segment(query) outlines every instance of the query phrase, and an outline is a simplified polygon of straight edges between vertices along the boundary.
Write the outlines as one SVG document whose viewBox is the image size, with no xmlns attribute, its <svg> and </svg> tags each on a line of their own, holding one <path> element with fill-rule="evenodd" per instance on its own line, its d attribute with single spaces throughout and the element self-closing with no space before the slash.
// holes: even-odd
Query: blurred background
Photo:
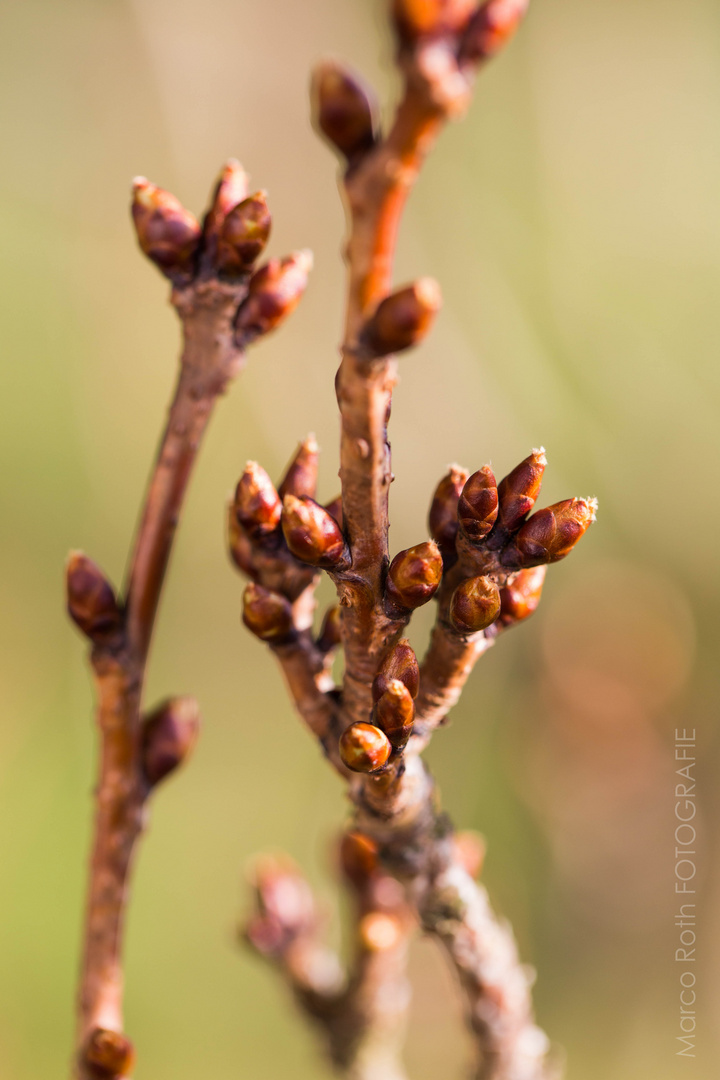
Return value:
<svg viewBox="0 0 720 1080">
<path fill-rule="evenodd" d="M 567 1053 L 570 1080 L 710 1080 L 719 1051 L 720 957 L 718 849 L 717 479 L 720 313 L 720 8 L 715 0 L 542 0 L 507 53 L 483 73 L 469 116 L 446 132 L 412 199 L 401 237 L 396 280 L 432 273 L 442 284 L 446 306 L 426 348 L 404 360 L 393 412 L 392 549 L 425 540 L 428 499 L 449 461 L 506 472 L 538 444 L 549 451 L 543 501 L 595 494 L 600 518 L 571 559 L 550 570 L 540 611 L 482 660 L 448 730 L 439 733 L 427 755 L 456 823 L 483 831 L 489 847 L 484 877 L 496 907 L 512 920 L 524 958 L 537 967 L 536 1005 L 540 1021 Z M 249 456 L 278 476 L 299 439 L 314 429 L 324 450 L 320 497 L 337 494 L 337 423 L 333 384 L 341 322 L 343 219 L 332 156 L 308 127 L 307 83 L 311 64 L 327 55 L 349 60 L 390 104 L 396 94 L 382 0 L 6 0 L 0 11 L 0 448 L 2 619 L 0 623 L 0 1075 L 14 1080 L 67 1074 L 96 745 L 84 644 L 63 613 L 62 569 L 69 548 L 81 547 L 119 581 L 174 374 L 179 337 L 163 279 L 137 252 L 127 210 L 130 179 L 144 173 L 199 214 L 223 160 L 236 155 L 269 195 L 274 216 L 273 255 L 310 245 L 317 261 L 307 297 L 289 324 L 257 351 L 212 424 L 193 483 L 163 602 L 149 676 L 148 705 L 169 693 L 196 693 L 206 721 L 195 759 L 158 795 L 137 869 L 127 934 L 127 1030 L 139 1047 L 138 1079 L 328 1077 L 314 1041 L 274 974 L 236 944 L 236 922 L 246 903 L 244 869 L 254 852 L 284 850 L 294 856 L 332 906 L 336 900 L 330 845 L 347 811 L 343 791 L 292 713 L 268 653 L 240 625 L 241 580 L 228 568 L 223 535 L 224 501 Z M 679 976 L 675 948 L 673 732 L 678 727 L 698 730 L 697 1058 L 678 1058 Z M 464 1075 L 466 1051 L 454 988 L 432 943 L 420 942 L 412 955 L 416 990 L 406 1062 L 415 1080 Z M 431 614 L 418 617 L 411 640 L 422 649 Z"/>
</svg>

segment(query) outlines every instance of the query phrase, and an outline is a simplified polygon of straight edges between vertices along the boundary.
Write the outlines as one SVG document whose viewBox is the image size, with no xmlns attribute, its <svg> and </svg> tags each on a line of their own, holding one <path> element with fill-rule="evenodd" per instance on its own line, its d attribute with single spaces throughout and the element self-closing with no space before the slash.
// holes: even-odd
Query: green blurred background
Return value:
<svg viewBox="0 0 720 1080">
<path fill-rule="evenodd" d="M 599 521 L 570 560 L 551 570 L 539 614 L 484 658 L 448 729 L 437 736 L 428 756 L 456 822 L 482 830 L 489 846 L 485 878 L 496 906 L 512 920 L 525 958 L 538 967 L 538 1017 L 569 1055 L 569 1080 L 710 1080 L 720 1050 L 718 892 L 717 458 L 720 318 L 720 6 L 716 0 L 542 0 L 505 56 L 483 74 L 470 115 L 445 133 L 413 197 L 400 240 L 398 281 L 429 272 L 442 284 L 446 306 L 427 347 L 404 360 L 393 412 L 393 550 L 425 539 L 427 500 L 449 460 L 506 471 L 538 444 L 548 449 L 546 502 L 575 494 L 600 497 Z M 257 351 L 212 426 L 194 478 L 159 620 L 146 700 L 188 691 L 199 697 L 206 722 L 195 760 L 157 797 L 135 879 L 127 948 L 127 1030 L 139 1045 L 138 1079 L 325 1077 L 328 1071 L 275 975 L 235 944 L 245 865 L 255 851 L 288 850 L 334 905 L 330 842 L 347 810 L 343 792 L 292 713 L 269 656 L 239 623 L 241 582 L 228 568 L 223 539 L 223 502 L 248 456 L 278 475 L 299 439 L 314 429 L 324 450 L 320 496 L 337 494 L 337 425 L 333 383 L 341 321 L 343 220 L 332 157 L 308 127 L 307 83 L 310 65 L 327 54 L 352 61 L 390 102 L 396 91 L 381 0 L 6 0 L 0 9 L 0 380 L 2 641 L 0 761 L 0 1076 L 20 1080 L 67 1074 L 96 745 L 84 645 L 63 614 L 62 567 L 68 549 L 81 546 L 118 581 L 174 374 L 179 335 L 163 280 L 136 250 L 127 210 L 130 178 L 142 172 L 199 212 L 223 159 L 237 155 L 271 197 L 274 254 L 310 245 L 317 261 L 307 297 L 289 324 Z M 676 1059 L 679 1007 L 674 926 L 673 728 L 696 727 L 699 735 L 698 1057 Z M 463 1075 L 466 1050 L 453 985 L 432 945 L 424 941 L 412 956 L 416 990 L 406 1061 L 415 1080 Z M 412 639 L 421 648 L 430 616 L 423 612 Z"/>
</svg>

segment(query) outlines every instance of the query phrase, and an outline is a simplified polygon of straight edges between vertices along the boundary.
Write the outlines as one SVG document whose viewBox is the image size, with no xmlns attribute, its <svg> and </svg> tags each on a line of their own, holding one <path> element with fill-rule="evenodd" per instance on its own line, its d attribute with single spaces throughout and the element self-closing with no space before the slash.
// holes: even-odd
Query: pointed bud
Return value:
<svg viewBox="0 0 720 1080">
<path fill-rule="evenodd" d="M 341 839 L 339 852 L 341 868 L 345 876 L 357 887 L 363 887 L 378 869 L 378 853 L 377 846 L 371 838 L 362 833 L 356 831 L 352 831 L 345 834 Z"/>
<path fill-rule="evenodd" d="M 343 67 L 333 62 L 324 62 L 317 67 L 313 75 L 311 94 L 313 104 L 314 126 L 342 155 L 351 160 L 371 149 L 375 142 L 377 106 L 371 91 L 353 74 Z"/>
<path fill-rule="evenodd" d="M 314 434 L 310 434 L 299 446 L 287 469 L 278 489 L 281 500 L 288 494 L 298 497 L 307 496 L 314 498 L 317 486 L 319 453 L 319 448 Z"/>
<path fill-rule="evenodd" d="M 288 493 L 283 501 L 282 524 L 283 532 L 289 549 L 298 559 L 311 565 L 332 569 L 346 569 L 351 559 L 343 534 L 334 518 L 322 507 L 312 499 L 306 496 L 298 498 Z"/>
<path fill-rule="evenodd" d="M 90 1067 L 93 1076 L 97 1076 L 98 1080 L 115 1080 L 130 1075 L 134 1067 L 135 1053 L 132 1042 L 122 1033 L 96 1027 L 89 1035 L 82 1054 L 84 1064 Z"/>
<path fill-rule="evenodd" d="M 451 599 L 449 612 L 450 620 L 457 631 L 464 634 L 474 633 L 485 629 L 495 621 L 500 611 L 500 599 L 498 587 L 489 577 L 481 576 L 467 579 L 458 586 Z"/>
<path fill-rule="evenodd" d="M 459 57 L 461 62 L 465 61 L 475 63 L 491 58 L 505 45 L 514 34 L 528 7 L 529 0 L 487 0 L 472 17 L 462 38 Z"/>
<path fill-rule="evenodd" d="M 364 773 L 371 773 L 383 767 L 390 757 L 392 746 L 386 735 L 377 727 L 369 723 L 356 722 L 346 729 L 339 741 L 340 756 L 344 764 L 353 771 Z"/>
<path fill-rule="evenodd" d="M 281 594 L 252 582 L 246 586 L 243 597 L 243 622 L 250 631 L 261 640 L 273 644 L 281 644 L 293 635 L 293 616 L 291 603 Z"/>
<path fill-rule="evenodd" d="M 231 502 L 228 508 L 228 546 L 230 557 L 237 568 L 249 577 L 254 578 L 256 574 L 254 562 L 253 545 L 249 537 L 237 520 L 235 505 Z"/>
<path fill-rule="evenodd" d="M 419 686 L 419 666 L 415 653 L 407 639 L 401 639 L 386 656 L 377 675 L 374 680 L 372 688 L 373 701 L 377 703 L 393 680 L 400 680 L 408 689 L 412 698 L 417 697 Z"/>
<path fill-rule="evenodd" d="M 239 309 L 236 323 L 237 335 L 244 344 L 250 343 L 258 337 L 276 329 L 297 306 L 306 288 L 312 263 L 311 252 L 304 250 L 282 259 L 273 259 L 255 272 L 250 280 L 248 296 Z"/>
<path fill-rule="evenodd" d="M 342 505 L 342 496 L 339 495 L 326 505 L 325 508 L 330 515 L 334 518 L 340 528 L 343 529 L 344 525 L 344 521 Z"/>
<path fill-rule="evenodd" d="M 583 499 L 573 498 L 555 504 L 536 513 L 522 526 L 513 543 L 502 553 L 503 565 L 527 567 L 556 562 L 566 557 L 596 517 L 597 503 L 595 499 Z"/>
<path fill-rule="evenodd" d="M 204 221 L 204 231 L 206 238 L 215 241 L 219 237 L 225 220 L 230 212 L 248 197 L 248 176 L 240 163 L 235 159 L 229 159 L 221 171 L 212 194 L 210 206 Z"/>
<path fill-rule="evenodd" d="M 454 834 L 452 838 L 455 858 L 472 878 L 478 878 L 483 865 L 486 851 L 485 839 L 478 833 L 470 830 L 466 830 Z"/>
<path fill-rule="evenodd" d="M 341 643 L 341 610 L 339 605 L 334 605 L 327 610 L 324 617 L 319 636 L 316 643 L 321 653 L 326 654 L 337 648 Z"/>
<path fill-rule="evenodd" d="M 266 192 L 260 191 L 237 204 L 227 215 L 222 223 L 217 250 L 217 266 L 220 271 L 229 275 L 237 275 L 247 272 L 262 253 L 269 237 L 272 220 L 266 201 Z"/>
<path fill-rule="evenodd" d="M 67 610 L 70 616 L 82 632 L 94 643 L 105 643 L 123 630 L 123 613 L 116 599 L 113 588 L 97 565 L 81 552 L 71 552 L 66 565 Z"/>
<path fill-rule="evenodd" d="M 446 563 L 455 561 L 455 544 L 458 528 L 458 505 L 461 492 L 468 478 L 468 471 L 459 466 L 451 465 L 448 473 L 439 483 L 434 494 L 429 513 L 429 527 L 431 535 L 437 544 Z"/>
<path fill-rule="evenodd" d="M 429 541 L 398 553 L 389 566 L 386 583 L 386 596 L 395 606 L 412 610 L 429 601 L 438 589 L 442 576 L 442 558 L 438 548 L 434 541 Z"/>
<path fill-rule="evenodd" d="M 547 462 L 544 449 L 540 448 L 535 450 L 504 478 L 498 486 L 499 509 L 498 518 L 500 524 L 507 532 L 517 528 L 532 509 L 540 491 L 543 475 Z"/>
<path fill-rule="evenodd" d="M 393 0 L 393 16 L 400 39 L 407 44 L 425 36 L 438 36 L 459 33 L 467 23 L 475 6 L 475 0 Z"/>
<path fill-rule="evenodd" d="M 252 539 L 259 540 L 274 533 L 280 526 L 282 507 L 280 498 L 265 470 L 256 462 L 248 461 L 236 488 L 233 505 L 234 512 L 238 522 Z"/>
<path fill-rule="evenodd" d="M 427 334 L 441 305 L 441 293 L 437 283 L 433 278 L 425 277 L 391 294 L 381 301 L 362 332 L 363 343 L 375 357 L 381 357 L 404 350 L 418 344 Z"/>
<path fill-rule="evenodd" d="M 405 746 L 412 733 L 415 711 L 412 695 L 404 683 L 397 679 L 392 679 L 375 706 L 375 719 L 377 724 L 388 737 L 394 749 L 399 750 Z"/>
<path fill-rule="evenodd" d="M 500 590 L 501 604 L 500 622 L 505 626 L 524 620 L 534 613 L 540 601 L 546 570 L 546 566 L 543 565 L 529 569 L 520 571 L 511 583 Z"/>
<path fill-rule="evenodd" d="M 498 491 L 494 475 L 489 466 L 484 466 L 468 479 L 463 488 L 458 505 L 458 518 L 459 526 L 465 536 L 473 543 L 480 543 L 491 530 L 498 516 Z"/>
<path fill-rule="evenodd" d="M 370 911 L 360 919 L 358 926 L 358 935 L 361 946 L 370 953 L 377 953 L 386 951 L 395 947 L 400 943 L 402 936 L 402 928 L 397 918 L 389 914 L 378 911 Z"/>
<path fill-rule="evenodd" d="M 199 705 L 194 697 L 186 696 L 169 699 L 156 708 L 144 721 L 142 729 L 142 765 L 144 774 L 149 783 L 154 786 L 188 758 L 198 738 L 200 723 Z"/>
<path fill-rule="evenodd" d="M 166 276 L 172 279 L 186 276 L 192 273 L 196 253 L 200 242 L 201 230 L 197 221 L 172 194 L 152 184 L 143 177 L 137 177 L 133 183 L 132 215 L 140 247 L 146 256 L 153 261 Z"/>
</svg>

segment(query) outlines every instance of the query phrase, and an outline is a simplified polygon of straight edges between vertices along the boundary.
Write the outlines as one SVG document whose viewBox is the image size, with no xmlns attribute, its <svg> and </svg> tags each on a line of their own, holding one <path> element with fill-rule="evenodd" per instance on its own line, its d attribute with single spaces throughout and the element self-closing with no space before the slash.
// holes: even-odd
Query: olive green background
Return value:
<svg viewBox="0 0 720 1080">
<path fill-rule="evenodd" d="M 507 53 L 482 75 L 469 116 L 446 132 L 413 197 L 400 240 L 396 280 L 431 273 L 442 283 L 446 306 L 426 347 L 403 359 L 393 413 L 392 550 L 423 540 L 429 495 L 450 460 L 508 472 L 534 445 L 548 448 L 544 501 L 596 493 L 600 519 L 569 560 L 550 571 L 540 612 L 482 660 L 448 730 L 439 733 L 427 755 L 456 822 L 482 830 L 489 844 L 485 878 L 495 904 L 514 924 L 524 958 L 536 965 L 538 1018 L 568 1054 L 570 1080 L 710 1080 L 720 1051 L 718 893 L 717 467 L 720 316 L 720 8 L 714 0 L 542 0 Z M 236 944 L 236 924 L 246 902 L 244 868 L 254 852 L 287 850 L 301 863 L 332 907 L 336 901 L 330 844 L 347 810 L 343 792 L 292 713 L 268 653 L 239 624 L 241 581 L 228 567 L 223 539 L 223 503 L 248 456 L 278 475 L 299 439 L 314 429 L 323 448 L 321 498 L 337 494 L 337 424 L 333 385 L 341 323 L 343 219 L 332 156 L 309 130 L 307 72 L 324 55 L 346 58 L 369 77 L 388 104 L 396 93 L 381 0 L 6 0 L 0 9 L 0 573 L 2 580 L 0 715 L 0 1076 L 23 1080 L 67 1075 L 96 745 L 84 645 L 63 613 L 62 566 L 68 549 L 80 546 L 119 581 L 174 374 L 179 335 L 163 279 L 137 252 L 126 209 L 131 176 L 145 173 L 199 213 L 223 159 L 237 155 L 269 196 L 275 219 L 271 253 L 312 246 L 317 263 L 306 298 L 289 324 L 252 353 L 246 372 L 219 409 L 194 477 L 157 627 L 146 701 L 192 691 L 203 705 L 204 729 L 193 763 L 158 793 L 137 868 L 127 931 L 127 1030 L 139 1046 L 137 1079 L 324 1077 L 330 1075 L 275 975 Z M 679 974 L 675 961 L 673 729 L 698 729 L 698 1057 L 678 1060 Z M 430 942 L 412 955 L 416 989 L 406 1061 L 415 1080 L 464 1076 L 466 1048 L 453 984 Z M 427 636 L 430 612 L 423 612 L 411 636 L 419 649 Z"/>
</svg>

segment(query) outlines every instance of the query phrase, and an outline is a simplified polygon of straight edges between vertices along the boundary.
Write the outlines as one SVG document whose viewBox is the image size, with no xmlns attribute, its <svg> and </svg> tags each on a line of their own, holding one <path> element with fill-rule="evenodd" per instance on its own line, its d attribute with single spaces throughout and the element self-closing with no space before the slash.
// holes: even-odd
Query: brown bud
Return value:
<svg viewBox="0 0 720 1080">
<path fill-rule="evenodd" d="M 478 543 L 484 539 L 492 529 L 498 515 L 498 491 L 494 475 L 489 466 L 484 466 L 468 479 L 463 488 L 458 505 L 458 518 L 459 526 L 463 533 L 471 542 Z"/>
<path fill-rule="evenodd" d="M 337 648 L 341 642 L 341 610 L 339 605 L 334 605 L 326 611 L 316 645 L 322 653 L 327 653 Z"/>
<path fill-rule="evenodd" d="M 132 1042 L 122 1033 L 96 1027 L 89 1035 L 82 1054 L 85 1064 L 89 1066 L 94 1076 L 101 1080 L 115 1080 L 120 1077 L 128 1076 L 133 1070 L 135 1059 L 135 1052 Z"/>
<path fill-rule="evenodd" d="M 460 495 L 468 477 L 468 471 L 457 465 L 451 465 L 448 473 L 439 483 L 434 494 L 429 513 L 429 528 L 432 538 L 436 541 L 445 562 L 454 561 L 455 555 L 455 544 L 458 528 L 458 506 Z"/>
<path fill-rule="evenodd" d="M 376 871 L 378 866 L 378 855 L 377 846 L 374 841 L 364 834 L 356 831 L 351 831 L 342 836 L 339 852 L 341 868 L 346 877 L 357 886 L 363 886 Z"/>
<path fill-rule="evenodd" d="M 450 601 L 450 619 L 455 629 L 464 634 L 477 632 L 485 629 L 495 621 L 500 611 L 500 597 L 497 585 L 488 577 L 478 576 L 464 581 L 457 587 Z"/>
<path fill-rule="evenodd" d="M 243 622 L 250 631 L 262 641 L 277 644 L 284 642 L 293 634 L 293 616 L 291 603 L 281 594 L 252 582 L 246 586 L 243 597 Z"/>
<path fill-rule="evenodd" d="M 142 731 L 142 765 L 145 776 L 151 785 L 155 785 L 188 758 L 198 738 L 200 723 L 200 716 L 197 702 L 194 697 L 187 696 L 168 699 L 149 714 L 144 721 Z"/>
<path fill-rule="evenodd" d="M 597 503 L 595 499 L 583 499 L 573 498 L 555 504 L 536 513 L 522 526 L 513 543 L 503 552 L 502 561 L 507 566 L 529 567 L 545 563 L 554 563 L 566 557 L 596 517 Z"/>
<path fill-rule="evenodd" d="M 355 772 L 370 773 L 382 768 L 387 762 L 391 754 L 392 746 L 386 735 L 377 727 L 369 723 L 356 722 L 346 729 L 339 741 L 340 756 L 345 765 Z"/>
<path fill-rule="evenodd" d="M 375 706 L 375 719 L 377 724 L 387 735 L 394 749 L 399 750 L 405 746 L 412 732 L 415 711 L 412 695 L 403 682 L 398 679 L 392 679 Z"/>
<path fill-rule="evenodd" d="M 282 510 L 281 500 L 268 475 L 260 465 L 253 461 L 249 461 L 237 485 L 234 498 L 233 509 L 238 522 L 252 539 L 258 540 L 273 533 L 279 528 Z"/>
<path fill-rule="evenodd" d="M 427 334 L 441 305 L 441 293 L 437 283 L 433 278 L 425 277 L 391 294 L 381 301 L 362 332 L 362 341 L 374 356 L 379 357 L 404 350 L 419 343 Z"/>
<path fill-rule="evenodd" d="M 314 498 L 317 486 L 319 450 L 314 434 L 310 434 L 299 446 L 288 467 L 277 490 L 282 500 L 288 493 L 297 497 L 306 496 Z"/>
<path fill-rule="evenodd" d="M 528 7 L 529 0 L 487 0 L 472 17 L 462 38 L 460 50 L 460 60 L 474 63 L 478 63 L 495 55 L 514 34 Z"/>
<path fill-rule="evenodd" d="M 377 703 L 393 680 L 400 680 L 408 689 L 412 698 L 417 697 L 419 686 L 419 666 L 415 653 L 407 639 L 401 639 L 385 657 L 379 671 L 374 680 L 372 688 L 373 701 Z"/>
<path fill-rule="evenodd" d="M 524 620 L 534 613 L 539 603 L 546 572 L 546 567 L 543 565 L 529 569 L 520 571 L 511 583 L 500 590 L 501 606 L 500 622 L 506 626 Z"/>
<path fill-rule="evenodd" d="M 70 616 L 82 632 L 93 642 L 100 643 L 107 641 L 123 630 L 123 613 L 116 599 L 113 588 L 97 565 L 81 552 L 70 552 L 66 566 L 67 609 Z"/>
<path fill-rule="evenodd" d="M 334 519 L 323 507 L 307 496 L 300 498 L 287 494 L 283 502 L 282 523 L 283 532 L 289 549 L 298 559 L 311 565 L 332 569 L 344 569 L 350 563 L 349 551 L 342 532 Z"/>
<path fill-rule="evenodd" d="M 201 230 L 197 221 L 172 194 L 152 184 L 143 177 L 137 177 L 133 182 L 132 215 L 140 247 L 147 257 L 152 260 L 165 275 L 172 279 L 182 278 L 192 272 L 196 253 L 200 242 Z"/>
<path fill-rule="evenodd" d="M 319 65 L 314 71 L 311 91 L 315 127 L 327 140 L 347 158 L 351 160 L 371 149 L 375 142 L 377 106 L 371 91 L 353 74 L 343 67 L 333 62 L 326 62 Z"/>
<path fill-rule="evenodd" d="M 440 36 L 459 32 L 467 23 L 475 6 L 475 0 L 393 0 L 393 16 L 400 39 L 410 44 L 422 36 Z"/>
<path fill-rule="evenodd" d="M 236 325 L 238 338 L 245 344 L 277 328 L 296 307 L 305 291 L 312 262 L 312 254 L 305 249 L 283 259 L 273 259 L 254 273 L 250 280 L 248 296 L 239 308 Z"/>
<path fill-rule="evenodd" d="M 499 509 L 498 514 L 499 523 L 507 532 L 516 529 L 532 509 L 540 491 L 543 475 L 547 462 L 544 449 L 540 448 L 535 450 L 504 478 L 498 486 Z"/>
<path fill-rule="evenodd" d="M 412 610 L 429 601 L 438 589 L 442 576 L 442 558 L 438 548 L 434 541 L 429 541 L 398 553 L 389 566 L 386 583 L 386 596 L 395 606 Z"/>
<path fill-rule="evenodd" d="M 227 215 L 222 225 L 218 242 L 217 255 L 217 267 L 222 272 L 230 275 L 246 273 L 262 253 L 266 245 L 270 232 L 272 220 L 268 209 L 265 191 L 260 191 L 238 203 Z"/>
<path fill-rule="evenodd" d="M 392 915 L 378 911 L 370 911 L 360 919 L 358 926 L 358 934 L 361 945 L 367 951 L 373 953 L 384 952 L 399 944 L 402 936 L 402 929 L 398 920 Z"/>
<path fill-rule="evenodd" d="M 482 868 L 486 851 L 485 839 L 478 833 L 470 830 L 466 830 L 453 834 L 453 845 L 455 857 L 469 875 L 474 878 L 478 876 Z"/>
<path fill-rule="evenodd" d="M 343 528 L 344 522 L 342 504 L 342 496 L 338 495 L 330 502 L 326 504 L 325 508 L 330 515 L 335 519 L 341 529 Z"/>
<path fill-rule="evenodd" d="M 248 176 L 240 163 L 235 159 L 229 159 L 223 167 L 221 171 L 212 194 L 210 206 L 204 221 L 204 232 L 207 240 L 215 241 L 219 237 L 226 217 L 236 206 L 245 200 L 248 195 Z"/>
<path fill-rule="evenodd" d="M 255 578 L 256 574 L 252 541 L 237 520 L 234 503 L 232 501 L 228 508 L 228 547 L 231 558 L 236 567 L 250 578 Z"/>
</svg>

